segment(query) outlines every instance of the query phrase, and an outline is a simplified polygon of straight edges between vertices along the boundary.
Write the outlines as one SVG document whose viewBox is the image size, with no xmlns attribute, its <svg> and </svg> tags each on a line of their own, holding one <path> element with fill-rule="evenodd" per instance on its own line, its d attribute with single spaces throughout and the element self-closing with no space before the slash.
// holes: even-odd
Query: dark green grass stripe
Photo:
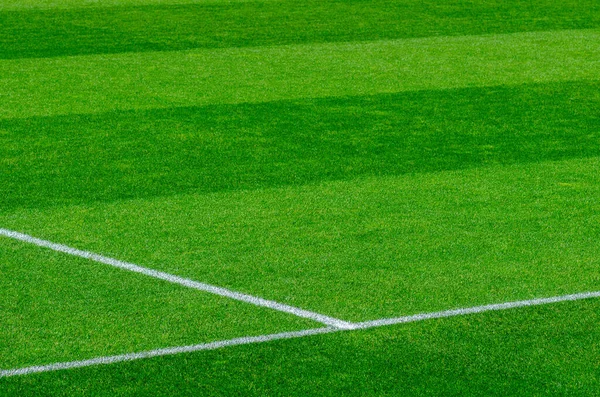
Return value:
<svg viewBox="0 0 600 397">
<path fill-rule="evenodd" d="M 300 1 L 246 2 L 240 3 L 137 6 L 82 9 L 7 11 L 0 13 L 0 58 L 52 57 L 68 55 L 150 51 L 182 50 L 196 48 L 239 47 L 307 43 L 371 40 L 453 35 L 463 35 L 568 29 L 596 28 L 600 26 L 600 3 L 595 0 L 562 1 L 548 0 L 521 1 L 513 0 L 474 1 L 452 0 L 441 2 L 437 0 L 418 1 L 414 0 L 339 0 L 333 1 L 305 0 Z"/>
<path fill-rule="evenodd" d="M 20 207 L 35 207 L 169 195 L 188 192 L 204 193 L 228 190 L 250 189 L 352 178 L 365 175 L 393 175 L 525 162 L 600 156 L 600 82 L 574 82 L 506 87 L 414 92 L 372 96 L 154 110 L 118 112 L 96 115 L 64 116 L 0 121 L 0 209 L 5 212 Z"/>
<path fill-rule="evenodd" d="M 369 396 L 595 396 L 600 387 L 597 366 L 600 355 L 599 302 L 592 300 L 550 306 L 432 321 L 357 332 L 347 332 L 204 352 L 66 371 L 0 379 L 0 390 L 7 396 L 185 396 Z"/>
</svg>

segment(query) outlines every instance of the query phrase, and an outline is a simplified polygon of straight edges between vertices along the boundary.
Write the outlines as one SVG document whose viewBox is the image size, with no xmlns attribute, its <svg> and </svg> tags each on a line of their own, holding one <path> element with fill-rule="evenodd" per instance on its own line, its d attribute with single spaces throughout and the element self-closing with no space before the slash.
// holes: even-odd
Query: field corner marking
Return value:
<svg viewBox="0 0 600 397">
<path fill-rule="evenodd" d="M 353 326 L 350 330 L 332 327 L 317 328 L 251 337 L 245 337 L 194 345 L 166 348 L 143 352 L 95 358 L 86 360 L 66 362 L 7 370 L 0 370 L 0 379 L 4 378 L 37 373 L 110 364 L 147 358 L 194 352 L 204 350 L 213 350 L 230 346 L 254 344 L 277 340 L 299 338 L 314 335 L 366 329 L 421 321 L 494 311 L 498 311 L 533 306 L 595 298 L 600 298 L 600 291 L 587 292 L 544 298 L 516 301 L 478 306 L 427 313 L 355 323 L 349 323 Z"/>
<path fill-rule="evenodd" d="M 100 365 L 105 365 L 156 357 L 168 356 L 192 352 L 214 350 L 231 346 L 235 346 L 262 343 L 280 340 L 300 338 L 310 336 L 337 332 L 341 332 L 342 329 L 331 327 L 322 327 L 295 331 L 247 337 L 243 337 L 200 344 L 164 348 L 147 351 L 110 356 L 98 357 L 90 359 L 66 362 L 62 362 L 4 370 L 0 370 L 0 379 L 5 378 L 62 370 L 81 368 Z"/>
<path fill-rule="evenodd" d="M 301 318 L 309 319 L 327 326 L 343 329 L 353 329 L 354 325 L 349 322 L 322 314 L 270 300 L 235 291 L 209 284 L 204 283 L 156 270 L 79 249 L 42 239 L 23 233 L 7 229 L 0 228 L 0 235 L 9 238 L 69 255 L 78 257 L 147 276 L 201 291 L 265 308 L 294 315 Z"/>
</svg>

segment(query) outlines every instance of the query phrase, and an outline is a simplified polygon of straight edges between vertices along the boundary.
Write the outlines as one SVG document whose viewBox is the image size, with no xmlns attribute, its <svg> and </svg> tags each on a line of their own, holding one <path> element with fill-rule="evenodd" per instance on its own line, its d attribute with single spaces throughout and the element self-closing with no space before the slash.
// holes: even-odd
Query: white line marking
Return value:
<svg viewBox="0 0 600 397">
<path fill-rule="evenodd" d="M 357 323 L 354 323 L 355 329 L 364 329 L 389 325 L 414 322 L 432 319 L 465 315 L 493 311 L 497 311 L 530 306 L 535 306 L 555 303 L 569 301 L 573 301 L 600 297 L 600 291 L 566 295 L 554 297 L 510 302 L 504 303 L 479 306 L 467 308 L 455 309 L 430 313 L 425 313 L 395 318 L 382 319 Z"/>
<path fill-rule="evenodd" d="M 230 346 L 242 345 L 267 342 L 276 340 L 298 338 L 313 335 L 335 332 L 340 331 L 340 329 L 331 327 L 321 328 L 251 337 L 245 337 L 208 343 L 203 344 L 166 348 L 136 353 L 94 358 L 86 360 L 66 362 L 8 370 L 0 371 L 0 378 L 8 377 L 60 370 L 77 368 L 122 362 L 154 357 L 171 355 L 194 352 L 204 350 L 212 350 Z"/>
<path fill-rule="evenodd" d="M 343 329 L 349 329 L 354 328 L 352 324 L 348 322 L 299 308 L 234 291 L 224 288 L 203 283 L 143 267 L 130 263 L 107 257 L 101 255 L 36 238 L 32 236 L 14 231 L 0 228 L 0 235 L 63 253 L 83 258 L 115 267 L 184 286 L 190 288 L 206 292 L 251 304 L 295 315 L 296 316 L 313 320 L 332 327 Z"/>
<path fill-rule="evenodd" d="M 301 338 L 307 336 L 345 331 L 349 330 L 333 327 L 321 328 L 251 337 L 245 337 L 208 343 L 188 346 L 166 348 L 143 352 L 95 358 L 87 360 L 66 362 L 6 370 L 0 370 L 0 378 L 60 370 L 85 367 L 104 364 L 110 364 L 147 358 L 193 352 L 203 350 L 212 350 L 231 346 L 260 343 L 283 339 Z M 420 314 L 394 318 L 382 319 L 358 323 L 351 323 L 354 329 L 365 329 L 414 322 L 493 311 L 505 310 L 530 306 L 536 306 L 568 301 L 573 301 L 594 298 L 600 298 L 600 291 L 596 291 L 553 297 L 494 304 L 429 313 Z"/>
</svg>

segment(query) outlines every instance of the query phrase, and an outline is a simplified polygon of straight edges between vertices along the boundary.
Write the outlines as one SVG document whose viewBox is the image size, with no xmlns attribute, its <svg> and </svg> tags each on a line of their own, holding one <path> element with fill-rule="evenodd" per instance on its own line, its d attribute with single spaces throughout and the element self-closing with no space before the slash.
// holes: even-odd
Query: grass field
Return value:
<svg viewBox="0 0 600 397">
<path fill-rule="evenodd" d="M 0 396 L 600 396 L 600 3 L 596 0 L 397 0 L 0 0 Z"/>
</svg>

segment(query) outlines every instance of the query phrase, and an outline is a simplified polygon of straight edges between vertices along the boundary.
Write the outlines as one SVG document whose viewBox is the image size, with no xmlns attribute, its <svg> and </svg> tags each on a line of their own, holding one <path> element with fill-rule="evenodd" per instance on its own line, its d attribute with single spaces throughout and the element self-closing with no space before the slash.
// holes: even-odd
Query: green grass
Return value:
<svg viewBox="0 0 600 397">
<path fill-rule="evenodd" d="M 596 28 L 600 27 L 600 7 L 595 0 L 579 0 L 575 2 L 560 2 L 545 0 L 522 2 L 453 0 L 441 2 L 433 0 L 424 1 L 348 0 L 340 1 L 301 0 L 297 1 L 215 2 L 211 4 L 157 5 L 83 9 L 11 11 L 0 14 L 0 58 L 48 57 L 84 54 L 115 53 L 137 51 L 168 51 L 198 48 L 220 48 L 310 43 L 341 42 L 456 35 L 465 35 Z"/>
<path fill-rule="evenodd" d="M 597 253 L 600 239 L 600 163 L 596 157 L 592 159 L 385 178 L 373 178 L 305 187 L 207 195 L 192 195 L 52 209 L 40 213 L 36 210 L 22 211 L 0 218 L 5 227 L 29 232 L 49 240 L 62 242 L 194 279 L 216 284 L 351 321 L 360 321 L 490 303 L 559 295 L 596 289 L 600 282 Z"/>
<path fill-rule="evenodd" d="M 320 324 L 210 295 L 164 282 L 149 282 L 146 276 L 140 276 L 93 263 L 2 239 L 0 243 L 0 289 L 3 295 L 3 303 L 0 307 L 3 319 L 0 331 L 0 368 L 11 368 L 119 354 L 164 347 L 195 344 L 230 338 L 314 327 Z"/>
<path fill-rule="evenodd" d="M 359 394 L 369 396 L 596 396 L 599 381 L 596 364 L 600 354 L 598 323 L 600 306 L 596 300 L 499 313 L 494 313 L 357 332 L 334 334 L 204 353 L 160 358 L 143 362 L 124 363 L 108 367 L 97 367 L 18 378 L 0 379 L 0 385 L 8 395 L 33 396 L 92 396 L 137 395 L 284 396 L 292 395 L 347 396 Z"/>
<path fill-rule="evenodd" d="M 348 321 L 362 321 L 485 304 L 600 290 L 600 45 L 600 9 L 597 1 L 379 1 L 330 1 L 110 0 L 99 5 L 87 0 L 0 1 L 0 226 L 152 268 L 285 303 Z M 456 317 L 55 372 L 0 378 L 0 396 L 258 395 L 487 396 L 597 396 L 599 388 L 598 299 Z M 2 237 L 0 241 L 0 370 L 320 327 L 318 323 L 200 292 Z"/>
<path fill-rule="evenodd" d="M 8 171 L 0 175 L 0 184 L 6 188 L 6 194 L 0 196 L 0 213 L 18 208 L 87 203 L 188 193 L 206 193 L 351 179 L 358 176 L 387 176 L 478 167 L 487 165 L 524 163 L 598 156 L 600 144 L 600 84 L 596 81 L 413 92 L 373 96 L 214 106 L 33 118 L 0 121 L 0 163 Z"/>
<path fill-rule="evenodd" d="M 0 4 L 0 11 L 33 10 L 66 9 L 93 8 L 105 7 L 128 6 L 168 5 L 189 4 L 198 4 L 229 3 L 250 1 L 254 0 L 105 0 L 101 1 L 95 0 L 3 0 Z"/>
<path fill-rule="evenodd" d="M 267 102 L 280 100 L 369 95 L 410 91 L 559 82 L 582 80 L 600 80 L 600 71 L 598 67 L 600 30 L 594 29 L 479 36 L 441 37 L 359 43 L 336 43 L 250 48 L 205 49 L 177 52 L 159 52 L 115 54 L 41 59 L 0 60 L 0 92 L 4 92 L 0 119 L 67 114 L 85 114 L 121 110 Z"/>
</svg>

